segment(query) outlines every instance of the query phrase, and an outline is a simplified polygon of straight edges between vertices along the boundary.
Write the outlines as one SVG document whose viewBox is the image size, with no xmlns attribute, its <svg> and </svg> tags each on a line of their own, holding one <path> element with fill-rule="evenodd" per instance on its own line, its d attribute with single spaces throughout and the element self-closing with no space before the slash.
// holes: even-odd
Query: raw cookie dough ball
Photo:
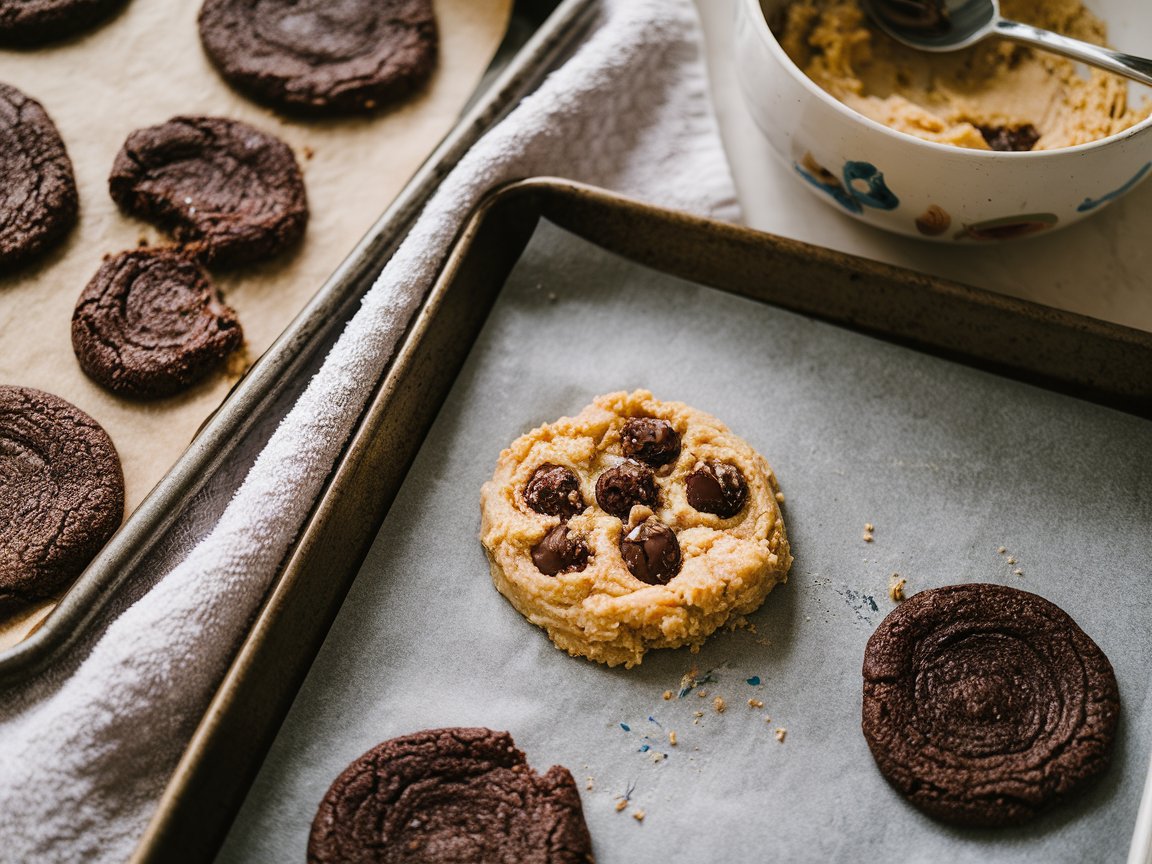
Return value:
<svg viewBox="0 0 1152 864">
<path fill-rule="evenodd" d="M 661 402 L 643 390 L 602 395 L 579 414 L 533 429 L 500 454 L 494 477 L 481 488 L 482 538 L 496 588 L 531 622 L 545 629 L 557 648 L 610 665 L 636 666 L 650 647 L 698 646 L 722 624 L 757 609 L 773 587 L 786 579 L 792 559 L 776 496 L 778 483 L 765 460 L 717 419 L 679 402 Z"/>
</svg>

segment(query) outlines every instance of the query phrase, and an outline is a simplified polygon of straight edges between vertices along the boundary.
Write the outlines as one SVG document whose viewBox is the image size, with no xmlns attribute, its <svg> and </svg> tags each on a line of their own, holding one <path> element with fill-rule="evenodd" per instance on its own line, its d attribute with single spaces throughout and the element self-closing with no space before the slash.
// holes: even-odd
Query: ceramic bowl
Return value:
<svg viewBox="0 0 1152 864">
<path fill-rule="evenodd" d="M 1039 234 L 1078 222 L 1120 197 L 1152 173 L 1152 117 L 1117 135 L 1082 145 L 1049 151 L 1005 152 L 966 149 L 922 140 L 887 128 L 847 107 L 817 86 L 788 57 L 766 23 L 788 0 L 740 0 L 735 45 L 738 75 L 745 102 L 766 140 L 803 186 L 839 210 L 871 225 L 901 234 L 953 243 L 979 243 Z M 1152 15 L 1147 0 L 1087 0 L 1085 5 L 1108 24 L 1111 42 L 1118 48 L 1146 56 L 1152 55 Z M 1139 100 L 1152 94 L 1148 89 L 1133 83 L 1132 96 Z"/>
</svg>

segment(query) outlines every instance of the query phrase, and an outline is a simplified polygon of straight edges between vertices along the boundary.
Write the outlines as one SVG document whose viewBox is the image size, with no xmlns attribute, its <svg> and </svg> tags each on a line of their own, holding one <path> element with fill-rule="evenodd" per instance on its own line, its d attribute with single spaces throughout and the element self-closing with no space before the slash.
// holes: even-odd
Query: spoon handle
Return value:
<svg viewBox="0 0 1152 864">
<path fill-rule="evenodd" d="M 1000 19 L 995 24 L 994 33 L 1001 37 L 1036 46 L 1135 80 L 1147 85 L 1152 85 L 1152 61 L 1068 37 L 1021 23 Z"/>
</svg>

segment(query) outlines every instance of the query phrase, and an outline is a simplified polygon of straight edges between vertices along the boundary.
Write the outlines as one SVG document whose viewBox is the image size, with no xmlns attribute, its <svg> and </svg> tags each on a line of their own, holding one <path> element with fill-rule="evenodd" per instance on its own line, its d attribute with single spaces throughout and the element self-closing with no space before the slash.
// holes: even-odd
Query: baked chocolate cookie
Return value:
<svg viewBox="0 0 1152 864">
<path fill-rule="evenodd" d="M 1108 767 L 1120 709 L 1116 679 L 1107 657 L 1064 611 L 1037 595 L 998 585 L 972 583 L 919 592 L 890 613 L 867 642 L 864 661 L 863 732 L 882 775 L 915 806 L 941 821 L 970 826 L 999 826 L 1023 823 L 1074 793 Z"/>
<path fill-rule="evenodd" d="M 530 622 L 544 628 L 558 649 L 611 665 L 636 666 L 650 648 L 698 646 L 716 629 L 757 609 L 775 585 L 785 581 L 792 559 L 777 495 L 780 487 L 766 460 L 716 418 L 682 403 L 659 401 L 646 391 L 601 395 L 575 417 L 564 417 L 525 433 L 500 454 L 494 475 L 481 489 L 481 535 L 494 585 Z"/>
<path fill-rule="evenodd" d="M 124 5 L 128 0 L 0 0 L 0 45 L 19 47 L 32 47 L 73 36 L 98 24 L 110 17 Z"/>
<path fill-rule="evenodd" d="M 290 112 L 320 114 L 353 114 L 371 112 L 411 93 L 429 78 L 437 60 L 438 36 L 431 0 L 268 0 L 205 0 L 199 15 L 199 31 L 205 51 L 222 76 L 239 91 L 264 104 Z"/>
<path fill-rule="evenodd" d="M 569 770 L 555 765 L 543 775 L 534 773 L 508 733 L 479 728 L 448 728 L 427 730 L 383 742 L 356 760 L 334 781 L 320 805 L 308 840 L 308 864 L 503 864 L 589 864 L 593 861 L 590 836 L 584 821 L 580 797 Z"/>
<path fill-rule="evenodd" d="M 78 212 L 78 196 L 71 163 L 59 133 L 40 103 L 13 87 L 0 83 L 0 189 L 0 275 L 49 248 L 63 238 L 76 221 Z"/>
<path fill-rule="evenodd" d="M 104 263 L 79 297 L 72 319 L 72 347 L 83 371 L 96 382 L 118 394 L 141 398 L 158 398 L 181 391 L 205 376 L 243 343 L 243 332 L 233 310 L 224 304 L 203 268 L 178 250 L 161 248 L 126 251 Z"/>
<path fill-rule="evenodd" d="M 61 398 L 30 388 L 0 385 L 0 610 L 58 595 L 79 574 L 119 526 L 124 512 L 124 479 L 118 455 L 108 435 L 91 417 Z"/>
<path fill-rule="evenodd" d="M 309 215 L 302 175 L 290 148 L 278 139 L 239 121 L 213 117 L 184 116 L 131 133 L 116 157 L 109 182 L 111 196 L 124 212 L 143 218 L 170 232 L 199 258 L 211 264 L 230 265 L 260 261 L 279 254 L 301 241 Z"/>
</svg>

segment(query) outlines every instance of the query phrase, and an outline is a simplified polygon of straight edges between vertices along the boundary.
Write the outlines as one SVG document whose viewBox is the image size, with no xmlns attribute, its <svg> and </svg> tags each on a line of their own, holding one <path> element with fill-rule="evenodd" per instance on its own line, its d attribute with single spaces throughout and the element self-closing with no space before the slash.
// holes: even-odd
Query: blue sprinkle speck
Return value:
<svg viewBox="0 0 1152 864">
<path fill-rule="evenodd" d="M 645 743 L 640 747 L 639 752 L 646 752 L 650 750 L 650 745 L 649 745 Z"/>
<path fill-rule="evenodd" d="M 872 596 L 868 595 L 864 595 L 863 599 L 867 601 L 873 612 L 874 611 L 878 611 L 878 607 L 876 601 Z"/>
<path fill-rule="evenodd" d="M 759 676 L 753 676 L 746 679 L 746 683 L 752 686 L 758 686 L 761 684 L 761 680 Z"/>
<path fill-rule="evenodd" d="M 630 732 L 631 730 L 630 726 L 624 723 L 619 723 L 621 729 L 626 732 Z"/>
</svg>

